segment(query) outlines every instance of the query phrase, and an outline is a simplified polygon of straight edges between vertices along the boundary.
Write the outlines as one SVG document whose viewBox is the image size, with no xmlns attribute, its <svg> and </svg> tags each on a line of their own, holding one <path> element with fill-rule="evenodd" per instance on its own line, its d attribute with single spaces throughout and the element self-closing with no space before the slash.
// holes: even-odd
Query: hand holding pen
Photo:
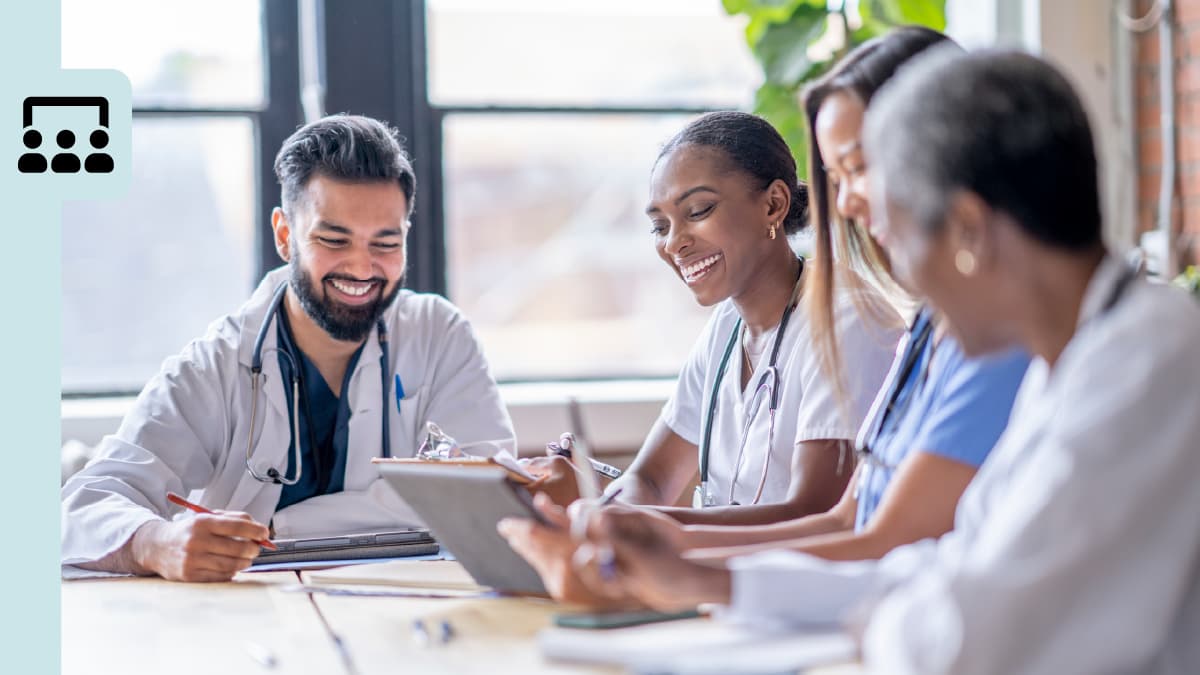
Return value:
<svg viewBox="0 0 1200 675">
<path fill-rule="evenodd" d="M 659 534 L 656 520 L 662 515 L 633 507 L 592 510 L 586 521 L 586 543 L 579 546 L 573 561 L 578 578 L 594 593 L 611 598 L 632 597 L 656 610 L 670 612 L 693 609 L 699 604 L 709 602 L 727 602 L 731 582 L 728 570 L 697 563 L 685 557 Z"/>
<path fill-rule="evenodd" d="M 255 521 L 249 514 L 237 512 L 214 512 L 194 504 L 176 495 L 168 494 L 168 500 L 198 513 L 197 517 L 172 520 L 151 520 L 137 530 L 130 541 L 129 546 L 136 572 L 157 574 L 167 579 L 186 581 L 228 581 L 239 571 L 248 567 L 260 551 L 260 542 L 270 546 L 268 527 Z"/>
<path fill-rule="evenodd" d="M 215 512 L 202 506 L 189 501 L 178 495 L 172 492 L 168 492 L 167 497 L 168 501 L 199 514 L 212 515 L 220 515 Z M 277 546 L 265 537 L 261 539 L 252 539 L 253 542 L 261 547 L 271 550 L 277 550 Z"/>
</svg>

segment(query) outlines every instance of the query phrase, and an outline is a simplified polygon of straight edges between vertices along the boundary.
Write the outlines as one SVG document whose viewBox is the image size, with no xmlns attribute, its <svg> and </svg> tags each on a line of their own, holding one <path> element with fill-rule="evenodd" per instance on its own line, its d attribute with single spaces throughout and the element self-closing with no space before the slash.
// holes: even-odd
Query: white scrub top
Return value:
<svg viewBox="0 0 1200 675">
<path fill-rule="evenodd" d="M 388 414 L 393 457 L 412 456 L 421 442 L 426 421 L 434 421 L 463 444 L 486 441 L 511 450 L 516 446 L 511 422 L 472 328 L 455 307 L 439 296 L 402 291 L 384 314 L 389 340 L 389 383 L 398 374 L 403 382 L 404 399 L 397 401 L 393 390 L 385 402 L 381 388 L 380 351 L 375 328 L 367 338 L 345 393 L 351 410 L 343 491 L 310 498 L 275 512 L 282 486 L 253 479 L 246 470 L 246 447 L 251 407 L 250 364 L 255 339 L 265 320 L 271 323 L 262 347 L 262 389 L 258 398 L 252 462 L 261 476 L 271 467 L 286 468 L 292 430 L 275 347 L 274 317 L 266 312 L 272 296 L 289 272 L 286 266 L 269 273 L 249 300 L 239 310 L 212 323 L 207 333 L 164 362 L 161 371 L 148 382 L 116 433 L 103 438 L 96 457 L 62 487 L 62 564 L 98 560 L 121 546 L 146 522 L 178 515 L 180 510 L 166 502 L 167 491 L 179 493 L 208 508 L 245 511 L 264 524 L 272 520 L 277 537 L 293 537 L 316 533 L 386 528 L 420 523 L 418 518 L 382 478 L 370 459 L 381 454 L 382 414 Z"/>
<path fill-rule="evenodd" d="M 1018 395 L 1010 425 L 960 500 L 952 533 L 899 548 L 877 563 L 833 563 L 790 552 L 733 561 L 733 614 L 743 620 L 835 619 L 872 587 L 887 591 L 870 616 L 864 638 L 864 660 L 872 673 L 1195 673 L 1200 663 L 1200 358 L 1200 306 L 1177 289 L 1136 281 L 1109 312 L 1100 311 L 1120 275 L 1119 262 L 1108 258 L 1098 269 L 1085 295 L 1077 331 L 1052 371 L 1044 360 L 1035 359 Z M 819 597 L 824 617 L 800 616 Z"/>
<path fill-rule="evenodd" d="M 852 440 L 889 368 L 903 327 L 901 319 L 873 293 L 865 289 L 835 293 L 834 317 L 848 400 L 846 406 L 839 403 L 831 376 L 821 367 L 803 302 L 793 312 L 783 337 L 776 365 L 781 380 L 773 443 L 767 452 L 769 427 L 768 396 L 765 392 L 755 400 L 756 387 L 767 369 L 778 326 L 762 340 L 766 346 L 744 391 L 740 388 L 744 365 L 740 342 L 735 346 L 717 393 L 709 462 L 709 490 L 718 505 L 752 504 L 765 468 L 766 476 L 760 503 L 784 502 L 792 477 L 792 461 L 797 443 L 813 440 Z M 675 392 L 665 405 L 660 417 L 680 438 L 700 446 L 711 393 L 720 362 L 739 316 L 731 299 L 718 304 L 681 371 Z M 870 312 L 860 313 L 852 293 L 861 293 L 860 301 L 877 309 L 888 325 L 871 318 Z M 739 451 L 747 418 L 751 418 L 744 449 L 739 463 Z"/>
</svg>

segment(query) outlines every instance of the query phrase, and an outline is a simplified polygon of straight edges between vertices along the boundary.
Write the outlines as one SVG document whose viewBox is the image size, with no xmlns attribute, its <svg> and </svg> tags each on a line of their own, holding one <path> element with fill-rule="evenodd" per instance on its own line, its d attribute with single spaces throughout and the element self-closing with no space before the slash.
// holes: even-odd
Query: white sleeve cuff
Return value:
<svg viewBox="0 0 1200 675">
<path fill-rule="evenodd" d="M 831 562 L 810 555 L 787 551 L 771 551 L 755 555 L 732 559 L 729 564 L 731 575 L 731 605 L 719 611 L 722 618 L 734 622 L 806 627 L 839 625 L 850 611 L 873 592 L 875 561 Z"/>
</svg>

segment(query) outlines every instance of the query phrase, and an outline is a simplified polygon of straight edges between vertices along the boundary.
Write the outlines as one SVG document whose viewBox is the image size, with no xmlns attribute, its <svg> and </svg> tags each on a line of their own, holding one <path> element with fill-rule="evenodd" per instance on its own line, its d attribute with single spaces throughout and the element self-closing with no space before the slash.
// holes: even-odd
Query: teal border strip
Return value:
<svg viewBox="0 0 1200 675">
<path fill-rule="evenodd" d="M 4 432 L 4 487 L 0 491 L 0 512 L 5 516 L 7 541 L 0 553 L 0 572 L 8 585 L 0 608 L 0 652 L 4 673 L 55 673 L 60 671 L 61 647 L 59 537 L 61 305 L 61 206 L 64 199 L 117 197 L 127 189 L 130 172 L 130 86 L 124 75 L 115 71 L 61 71 L 60 0 L 4 1 L 0 20 L 0 58 L 4 71 L 0 84 L 0 201 L 3 206 L 3 269 L 7 287 L 3 295 L 0 337 L 0 417 Z M 23 152 L 21 110 L 23 98 L 34 95 L 82 96 L 103 94 L 110 102 L 110 152 L 118 168 L 113 174 L 24 175 L 17 172 L 17 158 Z"/>
</svg>

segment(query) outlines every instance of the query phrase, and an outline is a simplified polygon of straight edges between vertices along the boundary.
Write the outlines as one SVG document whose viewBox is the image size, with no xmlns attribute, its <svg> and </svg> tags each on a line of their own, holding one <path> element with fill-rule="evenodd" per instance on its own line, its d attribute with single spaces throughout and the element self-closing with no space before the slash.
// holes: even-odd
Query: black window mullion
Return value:
<svg viewBox="0 0 1200 675">
<path fill-rule="evenodd" d="M 298 8 L 295 0 L 265 0 L 263 30 L 266 61 L 265 78 L 267 84 L 266 105 L 258 117 L 256 129 L 258 156 L 258 183 L 256 193 L 256 212 L 259 222 L 256 228 L 257 266 L 258 278 L 281 263 L 274 247 L 270 220 L 271 212 L 278 202 L 278 189 L 273 170 L 274 157 L 284 140 L 293 133 L 303 120 L 300 101 L 299 36 Z"/>
</svg>

